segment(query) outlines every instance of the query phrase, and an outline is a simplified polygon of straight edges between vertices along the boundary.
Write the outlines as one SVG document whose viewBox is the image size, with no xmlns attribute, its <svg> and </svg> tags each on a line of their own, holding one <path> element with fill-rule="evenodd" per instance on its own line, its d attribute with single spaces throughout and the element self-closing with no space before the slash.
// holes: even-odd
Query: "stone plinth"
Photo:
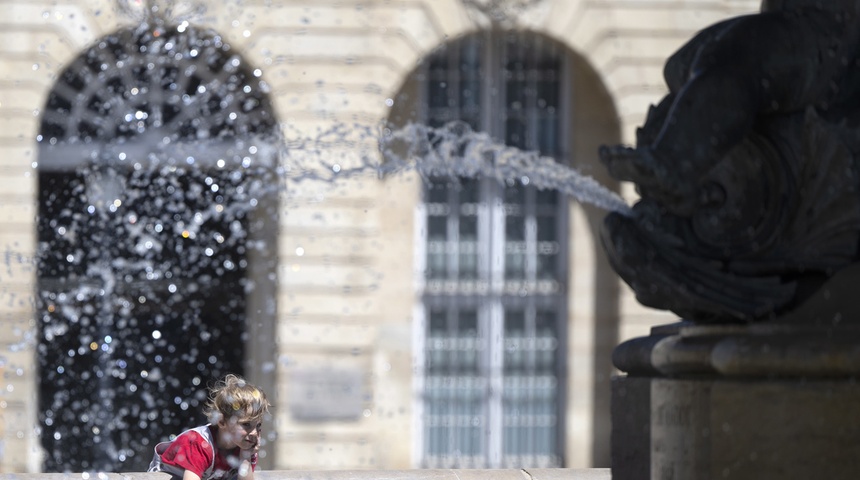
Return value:
<svg viewBox="0 0 860 480">
<path fill-rule="evenodd" d="M 612 480 L 765 479 L 860 478 L 860 383 L 860 327 L 852 325 L 806 325 L 785 320 L 759 324 L 707 326 L 682 323 L 654 328 L 651 335 L 624 343 L 614 351 L 613 362 L 627 374 L 613 379 Z"/>
</svg>

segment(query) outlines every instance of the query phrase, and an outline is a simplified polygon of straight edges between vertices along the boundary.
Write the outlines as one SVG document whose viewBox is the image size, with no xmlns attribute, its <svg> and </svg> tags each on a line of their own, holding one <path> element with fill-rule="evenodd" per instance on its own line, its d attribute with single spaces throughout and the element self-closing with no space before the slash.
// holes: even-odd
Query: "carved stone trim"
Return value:
<svg viewBox="0 0 860 480">
<path fill-rule="evenodd" d="M 527 11 L 535 8 L 546 0 L 461 0 L 468 11 L 477 14 L 493 23 L 500 24 L 515 24 L 518 16 Z"/>
</svg>

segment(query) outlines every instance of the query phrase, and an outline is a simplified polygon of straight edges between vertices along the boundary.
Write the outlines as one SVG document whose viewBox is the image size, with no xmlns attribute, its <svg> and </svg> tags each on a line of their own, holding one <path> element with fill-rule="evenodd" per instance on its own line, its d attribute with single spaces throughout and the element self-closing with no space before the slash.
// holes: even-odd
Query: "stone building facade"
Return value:
<svg viewBox="0 0 860 480">
<path fill-rule="evenodd" d="M 0 56 L 0 242 L 4 255 L 0 286 L 0 472 L 34 472 L 45 468 L 45 415 L 36 399 L 56 377 L 40 374 L 39 357 L 45 355 L 45 299 L 36 294 L 43 274 L 37 266 L 40 203 L 46 196 L 43 172 L 67 172 L 84 167 L 97 151 L 120 155 L 148 145 L 143 136 L 113 149 L 102 146 L 117 132 L 93 133 L 90 140 L 51 143 L 45 121 L 78 127 L 99 117 L 79 105 L 97 98 L 111 103 L 111 84 L 95 73 L 90 81 L 105 83 L 89 89 L 63 76 L 70 66 L 104 50 L 115 33 L 161 17 L 165 30 L 211 29 L 247 71 L 247 84 L 263 92 L 264 113 L 278 140 L 257 145 L 244 136 L 260 132 L 237 129 L 231 146 L 199 136 L 204 126 L 233 125 L 227 112 L 186 115 L 196 128 L 170 154 L 186 148 L 207 150 L 195 155 L 273 161 L 270 181 L 284 187 L 265 200 L 271 209 L 249 215 L 261 224 L 249 241 L 265 245 L 248 254 L 242 279 L 244 332 L 231 338 L 241 346 L 243 374 L 272 393 L 273 410 L 267 433 L 265 467 L 283 469 L 403 469 L 423 467 L 608 466 L 610 350 L 623 339 L 646 333 L 649 326 L 674 320 L 671 315 L 642 308 L 606 264 L 597 234 L 603 211 L 568 200 L 552 202 L 553 238 L 544 242 L 497 242 L 492 232 L 506 234 L 504 225 L 470 243 L 461 237 L 434 240 L 433 219 L 445 219 L 448 207 L 459 206 L 461 234 L 471 217 L 482 226 L 481 202 L 431 200 L 427 182 L 414 172 L 384 175 L 364 171 L 333 182 L 339 172 L 354 172 L 369 158 L 379 161 L 377 134 L 387 128 L 451 119 L 471 105 L 479 129 L 494 124 L 500 139 L 512 134 L 503 121 L 530 107 L 522 131 L 538 131 L 547 120 L 556 133 L 552 157 L 617 190 L 595 158 L 599 144 L 633 141 L 648 105 L 663 96 L 662 65 L 668 55 L 699 29 L 721 19 L 758 10 L 756 0 L 534 0 L 530 1 L 432 0 L 254 0 L 189 3 L 117 1 L 27 2 L 5 1 Z M 510 101 L 490 108 L 503 90 L 513 99 L 514 71 L 528 83 L 530 72 L 546 72 L 553 93 L 528 108 Z M 542 383 L 503 373 L 517 350 L 533 356 L 525 371 L 535 371 L 540 352 L 550 355 Z M 463 252 L 479 257 L 477 281 L 429 276 L 434 260 L 465 270 Z M 434 87 L 469 91 L 468 78 L 488 87 L 477 107 L 455 93 L 434 104 Z M 555 272 L 544 282 L 494 270 L 498 258 L 523 260 L 523 272 Z M 139 107 L 158 100 L 118 101 L 132 128 L 152 113 Z M 548 439 L 542 451 L 517 450 L 501 432 L 517 430 L 534 445 L 539 434 Z M 516 337 L 500 325 L 511 311 L 522 312 L 524 325 Z M 87 338 L 82 353 L 112 350 L 110 337 Z M 509 413 L 518 399 L 498 393 L 522 381 L 523 413 Z M 203 79 L 190 98 L 230 81 L 215 73 Z M 448 58 L 466 59 L 475 47 L 484 67 L 472 70 Z M 469 351 L 479 352 L 480 375 L 467 376 Z M 547 333 L 538 334 L 542 312 L 555 316 Z M 539 415 L 530 394 L 549 391 Z M 123 377 L 122 388 L 142 379 L 136 370 Z M 546 305 L 514 299 L 535 297 L 546 292 Z M 514 210 L 504 208 L 493 218 L 504 223 Z M 159 336 L 150 328 L 139 342 L 146 343 Z M 433 369 L 446 361 L 449 369 L 434 377 Z M 474 328 L 469 330 L 464 312 L 474 313 Z M 542 205 L 524 193 L 523 205 Z M 489 383 L 470 383 L 490 371 Z M 434 331 L 436 313 L 447 319 Z M 121 68 L 105 60 L 105 73 Z M 498 286 L 480 275 L 497 274 Z M 524 149 L 544 147 L 522 139 Z M 507 205 L 499 190 L 490 196 Z M 117 88 L 133 89 L 133 78 Z M 448 441 L 434 444 L 439 431 Z M 547 258 L 554 265 L 533 267 Z M 457 403 L 466 413 L 450 410 Z"/>
</svg>

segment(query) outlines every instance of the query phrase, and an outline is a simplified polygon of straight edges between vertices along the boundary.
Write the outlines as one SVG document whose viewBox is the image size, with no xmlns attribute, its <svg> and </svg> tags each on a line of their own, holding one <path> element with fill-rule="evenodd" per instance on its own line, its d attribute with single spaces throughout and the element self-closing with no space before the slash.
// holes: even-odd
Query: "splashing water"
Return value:
<svg viewBox="0 0 860 480">
<path fill-rule="evenodd" d="M 519 180 L 526 184 L 531 184 L 540 189 L 553 189 L 570 196 L 581 202 L 590 204 L 605 210 L 632 215 L 631 209 L 622 198 L 590 177 L 551 158 L 532 151 L 525 151 L 496 142 L 486 133 L 473 131 L 463 122 L 451 122 L 440 128 L 433 128 L 419 124 L 411 124 L 382 138 L 382 149 L 387 161 L 380 169 L 383 173 L 400 168 L 405 160 L 415 160 L 415 169 L 424 176 L 454 175 L 470 177 L 485 176 L 494 178 L 502 184 L 507 180 Z M 398 157 L 395 152 L 402 147 L 397 143 L 406 143 L 406 157 Z"/>
<path fill-rule="evenodd" d="M 161 381 L 151 361 L 167 346 L 157 334 L 133 323 L 136 317 L 125 310 L 147 308 L 151 304 L 168 303 L 175 296 L 193 296 L 196 282 L 182 281 L 167 260 L 162 253 L 175 250 L 183 239 L 197 240 L 195 248 L 184 250 L 185 269 L 211 279 L 215 276 L 200 268 L 220 269 L 239 262 L 225 248 L 247 237 L 232 219 L 244 217 L 255 208 L 257 199 L 279 194 L 288 182 L 319 181 L 329 185 L 368 176 L 381 177 L 415 172 L 424 177 L 490 177 L 502 183 L 514 180 L 543 189 L 554 189 L 584 203 L 626 215 L 633 215 L 623 199 L 591 178 L 546 156 L 507 146 L 459 121 L 437 128 L 415 123 L 398 129 L 339 124 L 310 138 L 298 134 L 280 139 L 280 153 L 272 143 L 255 142 L 258 158 L 280 158 L 277 166 L 264 163 L 247 169 L 240 154 L 232 169 L 216 176 L 203 157 L 189 163 L 192 153 L 182 151 L 182 145 L 171 144 L 169 161 L 157 161 L 161 154 L 135 172 L 121 175 L 110 166 L 94 165 L 77 171 L 89 181 L 77 187 L 83 192 L 91 182 L 94 189 L 89 196 L 93 211 L 63 203 L 56 217 L 69 236 L 89 226 L 104 231 L 108 242 L 122 232 L 123 241 L 98 247 L 82 276 L 90 281 L 40 292 L 38 301 L 57 307 L 44 333 L 50 338 L 76 334 L 84 346 L 65 359 L 49 362 L 57 371 L 55 382 L 67 375 L 82 355 L 99 355 L 93 368 L 102 392 L 114 392 L 113 378 L 122 381 L 139 370 L 145 380 L 134 391 L 106 394 L 87 406 L 75 408 L 85 429 L 101 435 L 105 463 L 96 466 L 110 470 L 113 458 L 122 461 L 133 453 L 109 437 L 110 431 L 146 427 L 176 407 L 171 405 L 123 406 L 129 397 L 157 396 L 147 384 Z M 112 327 L 117 326 L 148 340 L 140 354 L 128 355 L 123 349 L 131 340 Z M 208 335 L 206 328 L 190 313 L 173 319 Z M 36 260 L 15 253 L 7 247 L 6 264 L 33 264 Z M 159 230 L 148 231 L 146 225 L 180 228 L 165 240 Z M 36 346 L 40 340 L 22 331 L 20 348 Z M 204 223 L 220 234 L 203 241 Z M 61 412 L 70 398 L 62 397 L 51 410 Z M 160 292 L 166 283 L 177 284 L 179 291 Z M 171 318 L 158 309 L 148 313 L 157 318 Z M 125 197 L 119 210 L 113 210 L 114 198 Z M 72 265 L 65 257 L 57 259 L 57 264 Z M 87 328 L 79 326 L 88 318 L 94 323 Z M 206 191 L 208 199 L 195 199 Z M 133 292 L 123 285 L 137 285 Z M 57 430 L 54 439 L 66 434 Z M 225 199 L 215 201 L 223 191 Z"/>
<path fill-rule="evenodd" d="M 627 216 L 633 216 L 632 210 L 625 200 L 592 178 L 551 158 L 532 151 L 524 151 L 496 141 L 486 133 L 473 131 L 465 122 L 455 121 L 438 128 L 420 124 L 410 124 L 398 129 L 385 128 L 378 136 L 368 128 L 339 126 L 321 134 L 314 141 L 298 140 L 287 142 L 287 167 L 292 181 L 316 180 L 328 182 L 351 178 L 368 173 L 374 173 L 380 177 L 414 170 L 423 177 L 490 177 L 502 183 L 513 179 L 540 189 L 553 189 L 570 196 L 578 201 Z M 333 145 L 355 145 L 361 141 L 348 139 L 357 133 L 360 137 L 377 139 L 382 158 L 380 165 L 378 152 L 363 154 L 358 166 L 346 167 L 347 162 L 321 162 L 318 155 Z M 298 160 L 290 151 L 307 153 L 317 168 L 304 166 L 308 159 Z M 321 170 L 317 167 L 321 163 L 327 168 Z"/>
</svg>

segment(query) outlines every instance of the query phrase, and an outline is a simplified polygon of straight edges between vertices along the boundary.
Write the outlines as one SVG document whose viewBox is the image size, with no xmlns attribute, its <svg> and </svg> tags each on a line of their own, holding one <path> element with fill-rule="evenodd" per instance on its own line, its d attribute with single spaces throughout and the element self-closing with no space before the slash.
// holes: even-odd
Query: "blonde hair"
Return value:
<svg viewBox="0 0 860 480">
<path fill-rule="evenodd" d="M 210 390 L 210 395 L 203 412 L 213 424 L 222 419 L 239 418 L 257 418 L 268 412 L 269 403 L 264 392 L 257 387 L 249 383 L 241 377 L 233 374 L 227 374 L 224 379 L 217 382 Z"/>
</svg>

